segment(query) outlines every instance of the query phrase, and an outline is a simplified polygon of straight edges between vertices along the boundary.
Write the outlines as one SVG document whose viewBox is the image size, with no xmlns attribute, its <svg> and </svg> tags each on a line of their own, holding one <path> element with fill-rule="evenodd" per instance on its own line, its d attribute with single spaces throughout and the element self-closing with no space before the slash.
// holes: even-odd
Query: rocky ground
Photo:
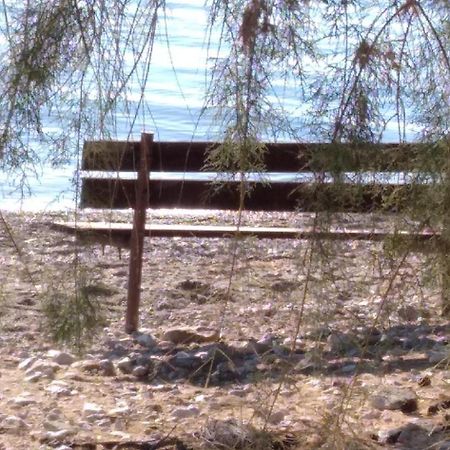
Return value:
<svg viewBox="0 0 450 450">
<path fill-rule="evenodd" d="M 128 262 L 127 242 L 98 242 L 94 236 L 81 241 L 50 226 L 63 214 L 6 214 L 0 224 L 0 449 L 186 448 L 219 449 L 355 449 L 378 448 L 450 450 L 450 382 L 449 349 L 450 323 L 439 316 L 440 296 L 433 254 L 390 250 L 391 244 L 349 241 L 322 244 L 304 241 L 165 238 L 147 240 L 145 246 L 140 332 L 128 335 L 123 331 Z M 101 328 L 84 338 L 84 351 L 52 341 L 49 317 L 58 318 L 62 335 L 67 332 L 77 313 L 74 292 L 81 294 L 84 311 L 99 303 L 103 316 L 93 316 Z M 247 222 L 292 224 L 292 216 L 245 216 Z M 206 215 L 194 220 L 209 223 L 220 219 Z M 180 218 L 153 216 L 152 220 L 176 221 Z M 114 216 L 114 220 L 130 220 L 127 214 Z"/>
</svg>

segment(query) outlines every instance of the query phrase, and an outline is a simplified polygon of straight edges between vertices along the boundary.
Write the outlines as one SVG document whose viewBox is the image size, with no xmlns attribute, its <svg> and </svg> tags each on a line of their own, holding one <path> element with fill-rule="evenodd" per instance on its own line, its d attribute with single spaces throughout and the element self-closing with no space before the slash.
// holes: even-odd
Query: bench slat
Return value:
<svg viewBox="0 0 450 450">
<path fill-rule="evenodd" d="M 334 228 L 327 230 L 316 230 L 312 228 L 278 227 L 257 227 L 241 226 L 238 234 L 243 237 L 251 236 L 261 238 L 303 239 L 350 240 L 359 240 L 382 241 L 393 234 L 393 232 L 379 229 L 356 229 Z M 91 236 L 94 242 L 97 236 L 99 242 L 107 244 L 110 236 L 111 244 L 117 241 L 113 238 L 118 238 L 125 246 L 126 238 L 130 238 L 132 229 L 132 223 L 88 222 L 55 222 L 52 226 L 56 229 L 87 237 Z M 237 230 L 236 226 L 169 224 L 146 224 L 146 236 L 161 237 L 197 237 L 202 238 L 225 237 L 232 237 L 236 235 Z M 418 242 L 426 241 L 440 236 L 433 231 L 424 231 L 413 233 L 406 231 L 396 231 L 395 238 L 409 240 L 413 239 Z"/>
<path fill-rule="evenodd" d="M 316 171 L 345 171 L 349 172 L 364 171 L 407 171 L 414 170 L 422 166 L 417 162 L 435 161 L 441 150 L 436 146 L 420 144 L 328 144 L 268 143 L 264 161 L 265 165 L 273 172 L 293 172 L 309 170 Z M 154 142 L 152 149 L 152 170 L 156 171 L 195 172 L 201 171 L 205 165 L 206 158 L 211 148 L 217 147 L 219 143 L 207 142 Z M 109 141 L 89 141 L 84 144 L 82 164 L 82 170 L 137 171 L 139 159 L 139 142 Z"/>
<path fill-rule="evenodd" d="M 255 183 L 245 201 L 244 209 L 252 211 L 294 211 L 365 212 L 379 211 L 394 212 L 403 210 L 413 204 L 418 204 L 424 198 L 431 198 L 430 191 L 438 187 L 431 185 L 411 185 L 353 184 L 333 183 L 326 184 L 296 183 L 275 183 L 269 184 Z M 239 209 L 239 183 L 228 183 L 219 187 L 204 181 L 150 180 L 150 200 L 148 206 L 155 209 L 160 208 L 205 209 L 232 210 Z M 136 180 L 84 179 L 81 197 L 81 207 L 118 209 L 135 208 Z M 388 201 L 395 198 L 394 202 Z"/>
</svg>

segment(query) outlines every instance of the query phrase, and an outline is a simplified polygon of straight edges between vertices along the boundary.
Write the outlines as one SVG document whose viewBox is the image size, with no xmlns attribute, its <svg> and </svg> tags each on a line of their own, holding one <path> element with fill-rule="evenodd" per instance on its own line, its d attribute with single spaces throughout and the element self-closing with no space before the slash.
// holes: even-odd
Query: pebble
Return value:
<svg viewBox="0 0 450 450">
<path fill-rule="evenodd" d="M 357 343 L 354 337 L 349 334 L 341 332 L 333 332 L 327 337 L 327 342 L 330 348 L 330 351 L 334 353 L 345 353 L 351 350 L 355 349 Z"/>
<path fill-rule="evenodd" d="M 181 407 L 177 408 L 173 411 L 172 412 L 172 417 L 179 419 L 192 417 L 194 416 L 198 416 L 200 413 L 200 409 L 193 405 L 190 405 L 186 407 Z"/>
<path fill-rule="evenodd" d="M 137 378 L 141 378 L 147 376 L 149 372 L 149 370 L 148 366 L 139 365 L 135 367 L 134 367 L 131 374 Z"/>
<path fill-rule="evenodd" d="M 157 345 L 157 341 L 155 339 L 151 334 L 145 333 L 141 331 L 142 332 L 136 332 L 132 335 L 136 342 L 142 346 L 148 348 L 152 348 L 156 346 Z"/>
<path fill-rule="evenodd" d="M 69 429 L 59 429 L 61 430 L 49 431 L 48 431 L 43 434 L 42 435 L 41 440 L 44 441 L 56 441 L 64 439 L 76 433 L 76 431 Z"/>
<path fill-rule="evenodd" d="M 63 396 L 67 396 L 71 395 L 72 391 L 69 385 L 63 381 L 55 380 L 43 389 L 52 394 Z"/>
<path fill-rule="evenodd" d="M 428 355 L 428 359 L 431 364 L 436 364 L 445 362 L 449 357 L 450 355 L 450 351 L 448 350 L 441 350 L 439 351 L 430 351 Z"/>
<path fill-rule="evenodd" d="M 8 416 L 3 419 L 0 424 L 0 428 L 3 428 L 6 432 L 14 434 L 18 434 L 21 433 L 30 428 L 29 426 L 22 418 L 15 416 L 11 415 L 13 416 Z"/>
<path fill-rule="evenodd" d="M 183 327 L 181 328 L 175 328 L 167 330 L 163 335 L 162 339 L 165 341 L 169 341 L 175 344 L 183 344 L 187 345 L 193 343 L 201 343 L 214 342 L 219 339 L 219 333 L 215 330 L 200 327 L 198 328 L 191 328 Z"/>
<path fill-rule="evenodd" d="M 100 360 L 96 359 L 87 359 L 85 360 L 79 361 L 73 364 L 72 367 L 77 368 L 84 372 L 86 372 L 92 374 L 100 373 L 102 370 L 102 368 Z"/>
<path fill-rule="evenodd" d="M 101 372 L 104 376 L 115 376 L 116 374 L 116 370 L 114 364 L 111 360 L 107 359 L 104 359 L 99 362 L 99 364 Z"/>
<path fill-rule="evenodd" d="M 184 351 L 180 351 L 175 354 L 172 358 L 171 357 L 168 363 L 176 367 L 191 369 L 195 369 L 199 367 L 202 363 L 202 359 L 197 356 Z"/>
<path fill-rule="evenodd" d="M 117 362 L 117 366 L 120 371 L 125 374 L 131 374 L 131 373 L 133 369 L 133 365 L 131 359 L 128 357 L 124 357 Z"/>
<path fill-rule="evenodd" d="M 37 357 L 33 356 L 31 357 L 29 357 L 23 360 L 18 364 L 18 368 L 22 370 L 26 370 L 30 368 L 38 359 Z"/>
<path fill-rule="evenodd" d="M 125 416 L 129 414 L 130 412 L 130 408 L 127 406 L 123 406 L 121 407 L 113 408 L 107 412 L 107 415 L 111 417 L 121 416 Z"/>
<path fill-rule="evenodd" d="M 400 410 L 405 413 L 410 413 L 417 410 L 417 397 L 414 391 L 410 389 L 401 388 L 394 386 L 384 386 L 376 391 L 374 395 L 371 396 L 370 402 L 373 407 L 380 410 Z"/>
<path fill-rule="evenodd" d="M 53 372 L 49 372 L 45 373 L 43 372 L 37 371 L 31 373 L 23 379 L 27 382 L 34 383 L 39 381 L 43 379 L 52 379 L 54 376 Z"/>
<path fill-rule="evenodd" d="M 33 398 L 31 397 L 29 393 L 22 393 L 22 394 L 14 398 L 9 400 L 7 403 L 19 408 L 35 404 L 38 402 Z"/>
<path fill-rule="evenodd" d="M 87 402 L 85 404 L 84 402 L 83 409 L 84 415 L 96 414 L 100 414 L 104 413 L 103 408 L 95 403 Z"/>
<path fill-rule="evenodd" d="M 75 362 L 75 357 L 71 354 L 70 353 L 57 350 L 49 350 L 47 353 L 47 357 L 57 364 L 65 366 L 68 366 Z"/>
</svg>

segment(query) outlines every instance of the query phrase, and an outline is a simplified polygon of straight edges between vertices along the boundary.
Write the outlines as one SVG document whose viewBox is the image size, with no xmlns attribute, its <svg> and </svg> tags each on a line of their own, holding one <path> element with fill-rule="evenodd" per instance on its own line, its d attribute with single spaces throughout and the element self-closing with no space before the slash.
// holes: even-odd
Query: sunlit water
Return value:
<svg viewBox="0 0 450 450">
<path fill-rule="evenodd" d="M 200 114 L 204 101 L 204 95 L 206 88 L 206 76 L 207 58 L 206 31 L 207 13 L 203 6 L 203 0 L 180 0 L 176 2 L 168 2 L 167 13 L 167 36 L 161 32 L 154 46 L 149 82 L 145 94 L 151 112 L 143 123 L 136 124 L 142 129 L 155 132 L 155 140 L 206 140 L 217 137 L 214 133 L 214 129 L 209 118 Z M 75 165 L 61 168 L 42 167 L 36 169 L 37 176 L 29 175 L 25 190 L 17 188 L 17 180 L 11 179 L 4 173 L 0 173 L 0 208 L 10 210 L 57 210 L 75 207 L 74 182 L 76 172 Z M 118 136 L 127 136 L 129 132 L 128 119 L 118 117 Z M 284 108 L 295 104 L 295 99 L 289 96 L 289 88 L 284 93 Z M 274 175 L 273 180 L 286 181 L 286 175 Z M 140 135 L 133 129 L 132 137 L 138 140 Z M 136 86 L 136 98 L 140 95 Z M 389 129 L 386 134 L 389 141 Z M 392 136 L 396 135 L 392 129 Z"/>
</svg>

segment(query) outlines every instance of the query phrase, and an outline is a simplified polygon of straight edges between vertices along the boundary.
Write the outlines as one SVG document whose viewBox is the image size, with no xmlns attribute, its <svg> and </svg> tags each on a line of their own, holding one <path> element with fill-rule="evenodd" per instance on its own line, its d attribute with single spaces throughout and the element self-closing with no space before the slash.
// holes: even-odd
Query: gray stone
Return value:
<svg viewBox="0 0 450 450">
<path fill-rule="evenodd" d="M 25 359 L 18 364 L 18 368 L 22 370 L 26 370 L 30 368 L 38 359 L 37 357 L 33 356 Z"/>
<path fill-rule="evenodd" d="M 71 365 L 74 361 L 75 363 L 75 357 L 71 354 L 70 353 L 57 350 L 50 350 L 47 352 L 47 356 L 54 362 L 60 365 Z"/>
<path fill-rule="evenodd" d="M 298 287 L 298 282 L 296 281 L 286 280 L 282 279 L 272 283 L 271 288 L 274 292 L 281 293 L 292 291 Z"/>
<path fill-rule="evenodd" d="M 442 363 L 447 360 L 450 356 L 450 348 L 448 349 L 443 349 L 439 351 L 430 351 L 428 355 L 428 359 L 431 364 L 435 364 Z"/>
<path fill-rule="evenodd" d="M 137 365 L 139 366 L 134 367 L 131 374 L 137 378 L 142 378 L 148 375 L 149 373 L 149 367 L 147 366 Z"/>
<path fill-rule="evenodd" d="M 403 320 L 410 322 L 415 322 L 420 316 L 420 310 L 416 307 L 410 305 L 406 305 L 401 307 L 400 307 L 397 312 L 398 316 Z"/>
<path fill-rule="evenodd" d="M 42 436 L 42 441 L 58 441 L 66 438 L 75 434 L 77 432 L 71 429 L 59 429 L 61 430 L 49 431 L 45 432 Z"/>
<path fill-rule="evenodd" d="M 57 380 L 53 381 L 47 386 L 45 388 L 46 391 L 52 394 L 63 396 L 67 396 L 71 395 L 71 389 L 69 385 L 63 381 L 62 381 Z"/>
<path fill-rule="evenodd" d="M 312 330 L 307 333 L 307 337 L 310 339 L 315 340 L 324 340 L 331 334 L 332 330 L 327 326 L 322 326 Z"/>
<path fill-rule="evenodd" d="M 433 427 L 429 428 L 429 426 L 421 426 L 421 424 L 411 422 L 399 427 L 387 430 L 380 431 L 378 435 L 378 441 L 382 444 L 400 444 L 404 448 L 425 448 L 429 447 L 429 435 Z"/>
<path fill-rule="evenodd" d="M 105 376 L 115 376 L 116 374 L 116 370 L 114 364 L 111 360 L 107 359 L 104 359 L 100 361 L 100 365 L 101 373 Z"/>
<path fill-rule="evenodd" d="M 37 403 L 38 402 L 27 393 L 24 393 L 14 398 L 9 400 L 7 403 L 13 406 L 13 407 L 20 408 L 27 406 L 32 405 Z"/>
<path fill-rule="evenodd" d="M 27 382 L 34 383 L 44 379 L 53 379 L 54 375 L 53 372 L 52 372 L 33 371 L 27 375 L 24 379 Z"/>
<path fill-rule="evenodd" d="M 354 336 L 346 333 L 336 331 L 331 333 L 327 338 L 327 342 L 330 348 L 330 351 L 336 353 L 346 353 L 357 348 L 357 342 Z"/>
<path fill-rule="evenodd" d="M 101 372 L 101 365 L 99 360 L 97 359 L 85 359 L 87 360 L 80 361 L 73 364 L 72 367 L 79 368 L 81 371 L 92 374 L 96 374 Z"/>
<path fill-rule="evenodd" d="M 216 342 L 219 338 L 219 333 L 215 330 L 204 328 L 191 328 L 184 327 L 180 328 L 175 328 L 167 330 L 164 334 L 162 339 L 176 344 L 182 344 L 186 345 L 194 343 L 201 343 Z"/>
<path fill-rule="evenodd" d="M 376 393 L 371 397 L 370 402 L 373 407 L 380 410 L 400 410 L 405 413 L 410 413 L 417 410 L 417 397 L 414 391 L 410 389 L 401 388 L 394 386 L 384 386 L 376 391 Z"/>
<path fill-rule="evenodd" d="M 131 410 L 130 410 L 129 406 L 125 405 L 120 407 L 114 408 L 112 409 L 107 412 L 107 415 L 111 417 L 125 416 L 129 415 Z"/>
<path fill-rule="evenodd" d="M 53 431 L 53 432 L 62 430 L 68 428 L 67 424 L 64 423 L 57 420 L 45 420 L 42 425 L 45 430 L 48 431 Z"/>
<path fill-rule="evenodd" d="M 136 332 L 133 334 L 133 338 L 142 346 L 147 348 L 151 348 L 156 347 L 157 343 L 155 339 L 151 334 L 140 332 Z"/>
<path fill-rule="evenodd" d="M 193 405 L 188 405 L 190 406 L 176 408 L 172 413 L 172 417 L 179 419 L 187 418 L 197 416 L 200 414 L 200 409 L 197 407 Z"/>
<path fill-rule="evenodd" d="M 7 416 L 2 420 L 0 424 L 0 428 L 3 428 L 7 432 L 13 434 L 18 434 L 22 433 L 30 428 L 29 426 L 21 417 L 13 416 Z"/>
<path fill-rule="evenodd" d="M 128 357 L 124 357 L 117 362 L 117 366 L 120 371 L 125 374 L 131 374 L 131 373 L 133 369 L 133 365 L 131 359 Z"/>
<path fill-rule="evenodd" d="M 195 369 L 199 367 L 202 363 L 202 359 L 185 351 L 181 351 L 177 353 L 171 358 L 170 357 L 169 364 L 177 367 L 191 369 Z"/>
<path fill-rule="evenodd" d="M 90 402 L 86 402 L 83 406 L 83 412 L 85 416 L 95 414 L 103 414 L 104 412 L 102 407 L 94 403 Z"/>
</svg>

